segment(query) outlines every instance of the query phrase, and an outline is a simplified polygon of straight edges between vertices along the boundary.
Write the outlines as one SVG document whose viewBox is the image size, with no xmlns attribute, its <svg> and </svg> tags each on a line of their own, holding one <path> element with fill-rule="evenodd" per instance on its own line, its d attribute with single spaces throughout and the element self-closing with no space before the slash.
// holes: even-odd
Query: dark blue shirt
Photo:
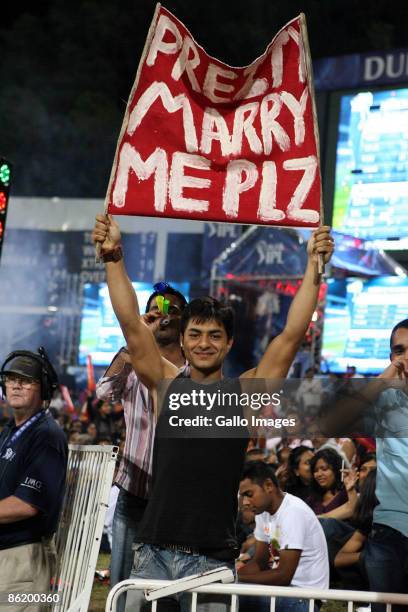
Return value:
<svg viewBox="0 0 408 612">
<path fill-rule="evenodd" d="M 44 537 L 55 533 L 63 500 L 68 452 L 65 434 L 49 413 L 44 411 L 39 418 L 10 445 L 10 441 L 17 429 L 13 418 L 0 434 L 0 500 L 11 496 L 15 496 L 39 509 L 38 514 L 28 519 L 6 524 L 0 524 L 0 549 L 13 547 L 17 545 L 39 541 Z"/>
</svg>

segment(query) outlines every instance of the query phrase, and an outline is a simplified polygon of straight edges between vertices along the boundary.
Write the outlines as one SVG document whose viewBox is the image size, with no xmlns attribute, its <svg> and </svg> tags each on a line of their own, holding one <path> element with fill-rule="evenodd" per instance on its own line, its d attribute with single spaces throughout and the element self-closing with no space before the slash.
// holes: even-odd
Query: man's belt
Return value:
<svg viewBox="0 0 408 612">
<path fill-rule="evenodd" d="M 222 549 L 218 548 L 209 548 L 193 547 L 185 545 L 179 544 L 168 544 L 164 545 L 160 545 L 159 548 L 192 555 L 200 555 L 212 558 L 223 561 L 231 561 L 238 557 L 240 551 L 236 548 L 226 548 Z"/>
</svg>

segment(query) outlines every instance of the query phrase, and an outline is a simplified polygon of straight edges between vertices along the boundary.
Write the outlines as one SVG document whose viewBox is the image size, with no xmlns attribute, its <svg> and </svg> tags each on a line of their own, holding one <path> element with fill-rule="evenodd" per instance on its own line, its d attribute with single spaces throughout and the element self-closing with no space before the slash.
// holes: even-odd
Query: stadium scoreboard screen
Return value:
<svg viewBox="0 0 408 612">
<path fill-rule="evenodd" d="M 330 199 L 333 203 L 333 229 L 373 242 L 373 246 L 389 249 L 408 247 L 408 87 L 378 90 L 362 90 L 354 92 L 337 92 L 331 96 L 330 121 L 331 131 L 328 135 L 327 152 L 329 161 L 326 167 L 326 180 L 332 186 Z"/>
<path fill-rule="evenodd" d="M 91 355 L 93 364 L 97 366 L 108 366 L 117 352 L 125 343 L 124 338 L 110 301 L 108 288 L 106 283 L 88 283 L 84 285 L 78 360 L 79 365 L 86 365 L 87 356 Z M 148 299 L 153 291 L 151 283 L 133 282 L 132 284 L 137 294 L 141 314 L 145 312 Z M 173 287 L 181 292 L 189 300 L 189 283 L 171 283 Z"/>
<path fill-rule="evenodd" d="M 346 372 L 347 366 L 355 366 L 360 374 L 379 374 L 389 365 L 390 343 L 390 333 L 394 325 L 407 317 L 408 289 L 408 278 L 388 276 L 372 279 L 350 278 L 339 280 L 329 279 L 325 311 L 322 348 L 322 361 L 327 370 L 338 373 Z"/>
</svg>

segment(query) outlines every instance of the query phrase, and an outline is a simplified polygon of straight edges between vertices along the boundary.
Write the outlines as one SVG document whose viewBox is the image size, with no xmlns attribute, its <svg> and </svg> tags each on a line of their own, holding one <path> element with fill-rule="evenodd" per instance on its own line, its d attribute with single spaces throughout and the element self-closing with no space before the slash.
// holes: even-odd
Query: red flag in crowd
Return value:
<svg viewBox="0 0 408 612">
<path fill-rule="evenodd" d="M 92 392 L 95 391 L 96 386 L 95 379 L 94 370 L 91 354 L 87 355 L 87 387 L 88 391 Z"/>
<path fill-rule="evenodd" d="M 75 413 L 75 407 L 72 401 L 69 390 L 65 385 L 60 385 L 62 395 L 69 412 L 71 413 Z"/>
</svg>

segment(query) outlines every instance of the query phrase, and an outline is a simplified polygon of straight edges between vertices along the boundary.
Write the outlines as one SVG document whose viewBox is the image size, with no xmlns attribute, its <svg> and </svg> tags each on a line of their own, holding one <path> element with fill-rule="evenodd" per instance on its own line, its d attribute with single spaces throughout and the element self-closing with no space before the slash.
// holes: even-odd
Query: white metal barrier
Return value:
<svg viewBox="0 0 408 612">
<path fill-rule="evenodd" d="M 65 494 L 62 512 L 56 537 L 57 557 L 57 569 L 52 592 L 60 594 L 60 602 L 52 609 L 59 612 L 86 612 L 88 608 L 103 529 L 104 522 L 115 465 L 118 448 L 111 446 L 89 446 L 69 445 L 68 468 Z"/>
<path fill-rule="evenodd" d="M 191 612 L 197 612 L 197 597 L 198 593 L 231 595 L 231 605 L 230 612 L 238 612 L 238 596 L 264 596 L 271 597 L 271 603 L 270 612 L 275 612 L 275 597 L 295 598 L 309 600 L 309 612 L 313 612 L 315 600 L 347 602 L 347 612 L 353 612 L 353 603 L 381 603 L 386 604 L 386 612 L 391 612 L 393 604 L 408 605 L 408 595 L 391 593 L 380 593 L 361 591 L 339 590 L 325 590 L 291 587 L 278 587 L 233 583 L 235 584 L 213 584 L 197 588 L 192 590 L 192 601 Z M 129 590 L 142 590 L 153 587 L 166 586 L 170 581 L 136 579 L 122 581 L 114 586 L 109 593 L 106 604 L 105 612 L 116 612 L 116 605 L 118 597 L 123 593 Z M 151 601 L 151 612 L 157 612 L 157 601 Z"/>
</svg>

